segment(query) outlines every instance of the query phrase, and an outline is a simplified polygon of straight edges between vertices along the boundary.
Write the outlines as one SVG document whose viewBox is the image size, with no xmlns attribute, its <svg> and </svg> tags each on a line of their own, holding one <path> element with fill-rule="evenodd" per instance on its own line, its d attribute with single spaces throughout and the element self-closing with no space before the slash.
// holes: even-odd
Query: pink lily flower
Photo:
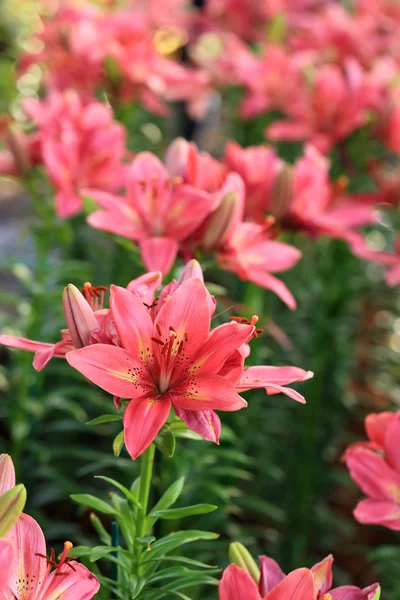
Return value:
<svg viewBox="0 0 400 600">
<path fill-rule="evenodd" d="M 242 60 L 237 67 L 236 78 L 245 88 L 246 94 L 239 108 L 240 115 L 246 119 L 250 119 L 275 109 L 286 111 L 286 107 L 290 106 L 292 112 L 303 115 L 307 101 L 307 93 L 304 84 L 304 71 L 314 63 L 314 56 L 306 52 L 291 53 L 282 46 L 270 44 L 264 48 L 260 56 L 253 55 L 246 61 Z"/>
<path fill-rule="evenodd" d="M 396 255 L 388 252 L 379 252 L 369 249 L 361 233 L 357 231 L 360 227 L 375 223 L 377 216 L 373 206 L 382 199 L 376 194 L 345 194 L 345 183 L 339 179 L 334 185 L 329 180 L 329 161 L 312 146 L 306 146 L 304 154 L 295 164 L 293 168 L 275 165 L 275 178 L 268 186 L 253 177 L 253 168 L 255 148 L 241 148 L 237 144 L 234 149 L 235 155 L 233 165 L 237 165 L 245 184 L 245 198 L 250 197 L 251 202 L 248 215 L 259 220 L 262 214 L 271 213 L 283 227 L 302 230 L 312 236 L 325 235 L 329 237 L 341 239 L 347 243 L 354 255 L 364 260 L 369 260 L 396 267 L 398 261 Z M 257 208 L 254 214 L 254 203 L 253 199 L 257 199 Z M 246 226 L 251 230 L 254 226 L 246 222 Z M 255 234 L 253 233 L 248 237 L 252 242 Z M 264 154 L 263 149 L 259 149 L 260 155 Z M 292 259 L 294 265 L 295 257 L 290 253 Z M 269 176 L 274 169 L 272 165 Z"/>
<path fill-rule="evenodd" d="M 19 65 L 19 72 L 24 73 L 31 65 L 36 64 L 40 65 L 44 71 L 44 82 L 47 88 L 63 92 L 68 89 L 73 89 L 86 99 L 91 99 L 104 78 L 103 69 L 104 52 L 101 17 L 101 12 L 92 5 L 87 4 L 78 6 L 60 2 L 56 12 L 49 18 L 42 19 L 42 28 L 40 32 L 34 34 L 34 41 L 41 43 L 43 50 L 23 55 Z"/>
<path fill-rule="evenodd" d="M 326 595 L 333 600 L 371 600 L 376 599 L 379 588 L 379 584 L 376 583 L 363 589 L 349 585 L 332 588 L 332 582 L 333 576 L 332 572 L 333 558 L 331 554 L 322 561 L 316 564 L 310 569 L 314 580 L 314 600 L 318 600 Z M 285 580 L 285 574 L 274 560 L 263 555 L 260 559 L 260 568 L 261 574 L 259 583 L 259 587 L 261 595 L 270 593 L 278 585 Z"/>
<path fill-rule="evenodd" d="M 160 270 L 164 275 L 168 273 L 174 262 L 179 249 L 179 242 L 186 238 L 199 227 L 202 222 L 215 206 L 216 199 L 209 193 L 183 182 L 181 177 L 170 174 L 167 168 L 155 156 L 148 152 L 143 152 L 137 155 L 128 171 L 126 184 L 127 190 L 126 196 L 119 196 L 88 189 L 87 194 L 94 198 L 101 208 L 88 217 L 88 223 L 92 226 L 132 240 L 139 244 L 143 262 L 149 271 Z"/>
<path fill-rule="evenodd" d="M 370 86 L 365 74 L 358 62 L 353 59 L 349 60 L 345 63 L 343 72 L 337 65 L 325 65 L 316 70 L 314 83 L 303 103 L 288 104 L 282 108 L 288 115 L 288 120 L 275 122 L 267 128 L 266 135 L 268 140 L 305 140 L 312 144 L 322 152 L 327 153 L 335 143 L 345 138 L 351 133 L 365 124 L 368 116 L 367 110 L 375 100 L 375 88 Z"/>
<path fill-rule="evenodd" d="M 46 555 L 46 547 L 44 535 L 38 523 L 31 517 L 23 513 L 19 518 L 16 524 L 5 539 L 0 540 L 0 598 L 7 600 L 71 600 L 75 599 L 84 600 L 90 600 L 96 594 L 100 587 L 97 578 L 78 562 L 66 557 L 72 546 L 71 542 L 65 542 L 64 550 L 58 562 L 53 549 L 49 559 Z M 11 459 L 6 455 L 0 455 L 0 494 L 15 486 L 15 470 Z"/>
<path fill-rule="evenodd" d="M 301 259 L 301 252 L 293 246 L 273 239 L 274 236 L 269 233 L 271 229 L 271 223 L 267 220 L 265 225 L 247 222 L 240 223 L 231 233 L 223 248 L 217 254 L 218 261 L 222 268 L 235 272 L 241 279 L 250 281 L 264 288 L 272 291 L 293 311 L 296 307 L 296 302 L 292 294 L 284 283 L 272 274 L 290 269 Z"/>
<path fill-rule="evenodd" d="M 53 344 L 28 339 L 22 337 L 0 334 L 0 344 L 13 348 L 35 353 L 33 364 L 34 368 L 39 371 L 43 369 L 53 357 L 60 358 L 65 358 L 67 352 L 99 341 L 103 343 L 119 343 L 114 338 L 114 332 L 109 319 L 109 310 L 103 308 L 105 287 L 101 286 L 96 288 L 87 282 L 83 289 L 83 295 L 71 284 L 65 289 L 63 301 L 65 318 L 69 329 L 61 330 L 61 340 Z M 149 305 L 153 304 L 155 292 L 161 283 L 161 273 L 157 272 L 143 275 L 129 283 L 127 289 Z"/>
<path fill-rule="evenodd" d="M 95 101 L 84 102 L 75 91 L 69 90 L 63 94 L 54 91 L 42 102 L 30 101 L 25 103 L 26 111 L 38 128 L 37 134 L 40 138 L 42 161 L 56 190 L 55 209 L 58 216 L 62 218 L 70 217 L 80 212 L 83 207 L 80 195 L 83 189 L 91 187 L 110 192 L 119 188 L 124 176 L 124 169 L 122 163 L 125 153 L 125 129 L 118 123 L 114 122 L 111 110 L 106 104 Z"/>
<path fill-rule="evenodd" d="M 246 570 L 232 563 L 224 572 L 222 579 L 219 585 L 219 600 L 314 600 L 314 582 L 312 574 L 309 569 L 298 569 L 292 572 L 281 581 L 271 590 L 264 594 L 260 592 L 257 584 Z"/>
<path fill-rule="evenodd" d="M 247 200 L 247 191 L 254 196 L 256 185 L 252 180 L 245 191 L 242 178 L 235 172 L 227 172 L 227 168 L 205 153 L 198 152 L 197 147 L 181 139 L 176 139 L 167 152 L 167 160 L 170 167 L 176 173 L 183 177 L 185 181 L 200 185 L 213 193 L 216 208 L 203 221 L 199 228 L 182 243 L 192 250 L 199 248 L 206 253 L 214 252 L 218 263 L 221 268 L 235 272 L 241 278 L 255 283 L 274 292 L 293 310 L 297 304 L 285 284 L 271 274 L 289 269 L 297 263 L 302 255 L 298 249 L 273 239 L 271 222 L 267 220 L 264 224 L 243 222 Z M 258 179 L 261 188 L 258 192 L 257 201 L 261 198 L 268 185 Z M 244 174 L 249 175 L 255 171 L 248 169 L 246 172 L 243 165 Z M 253 153 L 246 155 L 246 159 L 252 160 Z M 260 161 L 263 154 L 260 150 Z"/>
<path fill-rule="evenodd" d="M 276 178 L 281 171 L 284 165 L 283 161 L 278 157 L 275 150 L 266 146 L 252 146 L 245 149 L 235 142 L 229 142 L 226 146 L 223 160 L 228 169 L 237 173 L 242 177 L 246 187 L 245 198 L 244 219 L 253 219 L 258 222 L 263 220 L 265 213 L 267 199 L 270 198 L 273 184 Z"/>
<path fill-rule="evenodd" d="M 300 402 L 305 402 L 302 396 L 284 385 L 293 381 L 303 381 L 312 377 L 312 373 L 291 367 L 252 367 L 244 369 L 244 346 L 257 332 L 255 326 L 256 320 L 237 318 L 210 331 L 211 317 L 215 306 L 202 280 L 196 277 L 185 277 L 194 267 L 192 262 L 180 283 L 172 282 L 161 293 L 156 306 L 149 308 L 133 294 L 123 288 L 112 286 L 110 304 L 111 317 L 117 333 L 120 347 L 103 344 L 90 345 L 67 354 L 68 362 L 95 384 L 115 396 L 129 399 L 123 419 L 126 446 L 133 459 L 140 455 L 152 442 L 168 418 L 172 407 L 186 424 L 204 438 L 218 443 L 220 423 L 213 410 L 232 411 L 244 408 L 247 404 L 237 392 L 255 388 L 265 388 L 268 394 L 284 393 Z"/>
<path fill-rule="evenodd" d="M 354 481 L 368 497 L 360 502 L 354 511 L 354 517 L 362 524 L 378 524 L 394 530 L 400 530 L 400 456 L 399 452 L 400 420 L 400 412 L 396 413 L 382 413 L 378 415 L 369 415 L 366 420 L 366 429 L 370 441 L 365 443 L 356 443 L 349 447 L 344 454 L 344 460 Z"/>
<path fill-rule="evenodd" d="M 63 552 L 60 558 L 56 563 L 54 550 L 48 561 L 46 554 L 46 547 L 44 535 L 38 523 L 28 515 L 22 514 L 14 528 L 10 533 L 7 539 L 14 551 L 15 555 L 14 561 L 10 564 L 7 560 L 12 551 L 9 546 L 1 552 L 1 545 L 0 548 L 0 573 L 7 572 L 8 576 L 7 584 L 5 588 L 5 598 L 19 600 L 70 600 L 79 598 L 79 600 L 90 600 L 98 592 L 100 585 L 96 577 L 81 564 L 66 557 L 73 545 L 69 542 L 65 542 Z"/>
</svg>

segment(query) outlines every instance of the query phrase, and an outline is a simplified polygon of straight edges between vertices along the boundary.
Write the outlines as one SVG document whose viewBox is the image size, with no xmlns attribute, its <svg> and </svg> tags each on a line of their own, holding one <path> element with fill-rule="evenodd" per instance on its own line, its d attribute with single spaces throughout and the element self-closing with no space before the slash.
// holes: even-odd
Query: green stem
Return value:
<svg viewBox="0 0 400 600">
<path fill-rule="evenodd" d="M 146 534 L 145 522 L 147 513 L 154 461 L 155 447 L 152 443 L 141 456 L 141 465 L 140 480 L 139 495 L 138 499 L 140 504 L 140 508 L 138 508 L 136 523 L 136 537 L 141 538 Z M 140 571 L 141 553 L 141 548 L 138 544 L 137 555 L 138 572 Z"/>
</svg>

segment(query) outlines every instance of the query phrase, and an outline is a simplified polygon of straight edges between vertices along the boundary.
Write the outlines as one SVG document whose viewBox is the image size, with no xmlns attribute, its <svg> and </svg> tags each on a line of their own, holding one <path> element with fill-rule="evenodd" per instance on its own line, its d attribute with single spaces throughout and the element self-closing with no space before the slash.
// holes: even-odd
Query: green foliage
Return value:
<svg viewBox="0 0 400 600">
<path fill-rule="evenodd" d="M 111 494 L 111 504 L 88 494 L 79 494 L 70 496 L 75 502 L 106 515 L 112 515 L 120 533 L 118 544 L 97 516 L 92 514 L 90 519 L 103 545 L 97 546 L 85 546 L 75 547 L 71 553 L 78 557 L 87 557 L 92 564 L 101 561 L 110 572 L 113 564 L 118 566 L 113 578 L 100 574 L 100 579 L 104 587 L 117 597 L 128 600 L 138 597 L 145 599 L 168 597 L 188 598 L 182 591 L 205 585 L 216 585 L 219 581 L 213 576 L 218 573 L 218 569 L 184 556 L 172 554 L 181 549 L 184 545 L 202 540 L 209 541 L 217 539 L 218 534 L 199 530 L 174 531 L 157 539 L 151 532 L 158 520 L 175 520 L 195 515 L 211 513 L 217 506 L 205 504 L 175 508 L 171 508 L 180 497 L 184 484 L 184 478 L 180 478 L 170 486 L 144 518 L 144 526 L 140 527 L 139 511 L 141 507 L 139 503 L 140 478 L 133 483 L 130 490 L 108 477 L 98 476 L 120 491 L 123 495 Z"/>
</svg>

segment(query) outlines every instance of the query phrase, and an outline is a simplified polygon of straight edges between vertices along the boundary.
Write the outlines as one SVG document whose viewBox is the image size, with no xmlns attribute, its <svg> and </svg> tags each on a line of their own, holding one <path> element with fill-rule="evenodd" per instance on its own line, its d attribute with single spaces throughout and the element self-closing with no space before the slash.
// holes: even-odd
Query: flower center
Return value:
<svg viewBox="0 0 400 600">
<path fill-rule="evenodd" d="M 105 286 L 99 286 L 95 287 L 89 282 L 85 282 L 84 286 L 81 289 L 81 291 L 86 300 L 94 311 L 100 310 L 104 308 L 104 295 L 109 289 Z"/>
<path fill-rule="evenodd" d="M 178 358 L 184 351 L 184 345 L 188 342 L 189 338 L 188 334 L 186 331 L 183 339 L 179 339 L 178 334 L 172 326 L 169 326 L 169 331 L 167 339 L 163 340 L 155 336 L 151 338 L 153 342 L 161 347 L 159 355 L 160 372 L 158 384 L 158 388 L 161 394 L 165 393 L 169 389 L 172 372 Z M 161 337 L 162 333 L 161 328 L 159 324 L 156 325 L 157 332 Z"/>
</svg>

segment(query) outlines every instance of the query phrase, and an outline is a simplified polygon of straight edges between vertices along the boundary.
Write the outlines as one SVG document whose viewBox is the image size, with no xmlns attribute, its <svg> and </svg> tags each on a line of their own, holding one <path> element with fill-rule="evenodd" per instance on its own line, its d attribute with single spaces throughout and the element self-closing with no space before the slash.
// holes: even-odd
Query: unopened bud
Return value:
<svg viewBox="0 0 400 600">
<path fill-rule="evenodd" d="M 26 488 L 22 483 L 5 492 L 0 498 L 0 538 L 5 537 L 16 523 L 22 512 L 26 502 Z"/>
<path fill-rule="evenodd" d="M 260 570 L 257 564 L 249 552 L 244 545 L 238 542 L 230 543 L 229 552 L 229 558 L 231 562 L 237 565 L 247 571 L 258 585 L 260 576 Z"/>
<path fill-rule="evenodd" d="M 291 166 L 287 165 L 277 175 L 272 185 L 271 194 L 270 213 L 279 221 L 285 218 L 290 212 L 293 196 L 293 174 Z"/>
<path fill-rule="evenodd" d="M 194 277 L 204 282 L 203 272 L 199 262 L 195 259 L 191 259 L 185 266 L 178 281 L 179 284 L 182 284 L 186 280 Z"/>
<path fill-rule="evenodd" d="M 0 454 L 0 496 L 10 489 L 15 486 L 15 471 L 14 467 L 13 462 L 10 456 L 6 454 Z"/>
<path fill-rule="evenodd" d="M 92 309 L 80 291 L 73 284 L 68 284 L 63 293 L 63 305 L 65 318 L 68 330 L 70 334 L 73 343 L 76 349 L 89 345 L 91 333 L 99 328 L 98 323 Z"/>
<path fill-rule="evenodd" d="M 225 184 L 219 192 L 221 199 L 216 210 L 210 216 L 207 220 L 204 234 L 202 240 L 202 247 L 207 251 L 220 247 L 228 240 L 236 224 L 242 220 L 244 209 L 244 183 L 240 176 L 235 173 L 230 173 L 227 178 Z"/>
</svg>

